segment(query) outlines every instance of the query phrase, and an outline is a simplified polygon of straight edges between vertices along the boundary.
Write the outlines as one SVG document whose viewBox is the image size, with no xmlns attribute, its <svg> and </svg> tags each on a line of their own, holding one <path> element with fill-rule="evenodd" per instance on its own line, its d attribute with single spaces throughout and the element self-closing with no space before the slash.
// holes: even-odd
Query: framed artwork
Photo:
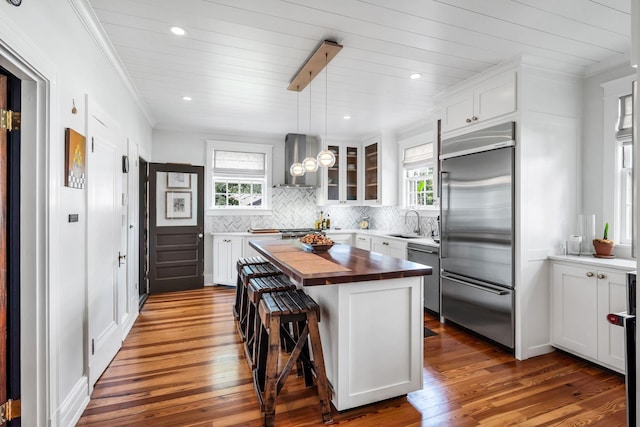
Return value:
<svg viewBox="0 0 640 427">
<path fill-rule="evenodd" d="M 191 189 L 191 174 L 189 173 L 171 172 L 167 172 L 167 188 L 174 189 L 178 189 L 182 188 Z"/>
<path fill-rule="evenodd" d="M 65 127 L 65 186 L 73 188 L 82 189 L 85 187 L 86 161 L 86 138 L 72 129 Z"/>
<path fill-rule="evenodd" d="M 192 192 L 188 191 L 166 191 L 166 213 L 165 215 L 166 219 L 192 219 Z"/>
</svg>

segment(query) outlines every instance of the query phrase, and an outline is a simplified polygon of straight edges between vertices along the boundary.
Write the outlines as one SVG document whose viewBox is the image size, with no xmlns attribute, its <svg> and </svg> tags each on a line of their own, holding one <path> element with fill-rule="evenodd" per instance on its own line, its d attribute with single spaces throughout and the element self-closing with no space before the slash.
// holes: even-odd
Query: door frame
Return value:
<svg viewBox="0 0 640 427">
<path fill-rule="evenodd" d="M 63 159 L 64 151 L 50 143 L 57 131 L 59 123 L 55 107 L 59 101 L 56 78 L 55 65 L 46 61 L 47 56 L 43 54 L 23 54 L 36 51 L 22 30 L 4 22 L 0 27 L 0 66 L 21 80 L 21 110 L 23 117 L 30 117 L 21 125 L 21 138 L 24 148 L 20 154 L 20 168 L 31 172 L 21 176 L 20 189 L 20 246 L 22 253 L 30 255 L 28 261 L 23 257 L 20 264 L 20 327 L 22 336 L 20 344 L 21 360 L 21 399 L 23 408 L 30 408 L 22 413 L 21 423 L 25 425 L 46 425 L 50 416 L 46 407 L 57 407 L 56 394 L 58 379 L 52 368 L 57 363 L 55 350 L 58 338 L 51 331 L 55 319 L 52 310 L 50 285 L 52 277 L 57 274 L 55 258 L 60 256 L 50 251 L 50 245 L 58 236 L 57 225 L 50 219 L 61 214 L 57 189 L 62 185 L 63 170 L 51 165 L 49 159 L 53 156 Z M 28 147 L 23 141 L 29 141 Z"/>
</svg>

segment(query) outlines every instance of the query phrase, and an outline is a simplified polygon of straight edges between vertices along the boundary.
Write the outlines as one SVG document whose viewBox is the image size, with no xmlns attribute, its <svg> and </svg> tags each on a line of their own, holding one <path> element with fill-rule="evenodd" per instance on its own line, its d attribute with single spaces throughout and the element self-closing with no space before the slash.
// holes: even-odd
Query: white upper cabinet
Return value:
<svg viewBox="0 0 640 427">
<path fill-rule="evenodd" d="M 490 78 L 480 83 L 468 90 L 447 99 L 443 102 L 443 113 L 442 132 L 448 132 L 489 120 L 516 111 L 517 106 L 516 99 L 516 71 L 509 71 Z"/>
<path fill-rule="evenodd" d="M 389 136 L 384 135 L 364 141 L 362 150 L 363 154 L 363 177 L 362 181 L 363 185 L 363 205 L 384 205 L 386 206 L 396 205 L 398 201 L 397 193 L 398 157 L 398 153 L 396 141 Z"/>
<path fill-rule="evenodd" d="M 356 205 L 361 202 L 360 189 L 360 158 L 361 148 L 360 144 L 329 144 L 327 148 L 335 154 L 336 158 L 336 162 L 334 166 L 327 168 L 322 168 L 324 174 L 322 186 L 320 190 L 319 204 L 324 205 L 334 205 L 349 204 Z"/>
<path fill-rule="evenodd" d="M 397 194 L 398 154 L 396 140 L 390 135 L 381 135 L 360 143 L 338 144 L 330 144 L 326 147 L 336 155 L 336 163 L 333 167 L 324 169 L 322 185 L 319 191 L 318 204 L 323 205 L 368 205 L 389 206 L 396 205 L 398 200 Z"/>
</svg>

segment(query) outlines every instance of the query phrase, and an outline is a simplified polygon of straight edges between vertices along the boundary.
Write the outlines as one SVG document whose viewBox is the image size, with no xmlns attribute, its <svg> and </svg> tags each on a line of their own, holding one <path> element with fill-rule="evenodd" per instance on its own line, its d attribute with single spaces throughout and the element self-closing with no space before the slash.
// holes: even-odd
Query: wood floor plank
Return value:
<svg viewBox="0 0 640 427">
<path fill-rule="evenodd" d="M 178 427 L 262 426 L 262 418 L 253 387 L 252 378 L 232 314 L 236 289 L 223 287 L 208 287 L 197 290 L 150 296 L 120 351 L 95 386 L 90 402 L 78 424 L 82 426 L 128 426 Z M 424 339 L 423 389 L 407 395 L 339 413 L 333 409 L 334 424 L 352 427 L 466 426 L 625 426 L 624 378 L 578 359 L 558 352 L 523 361 L 516 361 L 511 354 L 449 324 L 442 324 L 434 317 L 425 314 L 424 325 L 438 334 Z M 291 375 L 277 400 L 276 426 L 320 426 L 322 418 L 316 388 L 305 388 L 304 379 Z"/>
</svg>

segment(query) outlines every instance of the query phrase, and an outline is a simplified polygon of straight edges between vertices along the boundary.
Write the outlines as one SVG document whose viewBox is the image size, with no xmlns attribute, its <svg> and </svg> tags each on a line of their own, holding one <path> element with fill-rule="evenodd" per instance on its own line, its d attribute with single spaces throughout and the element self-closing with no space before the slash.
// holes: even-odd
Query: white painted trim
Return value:
<svg viewBox="0 0 640 427">
<path fill-rule="evenodd" d="M 620 194 L 620 179 L 618 166 L 621 160 L 619 151 L 613 149 L 618 143 L 615 136 L 615 126 L 618 120 L 618 107 L 619 97 L 632 93 L 632 82 L 635 78 L 634 74 L 600 84 L 603 90 L 602 107 L 603 133 L 600 137 L 603 142 L 602 147 L 602 163 L 603 167 L 602 186 L 602 202 L 603 222 L 609 222 L 613 231 L 612 238 L 619 242 Z M 622 257 L 630 257 L 631 253 L 630 245 L 616 245 L 615 254 Z M 596 237 L 600 234 L 600 230 L 596 230 Z M 611 129 L 607 134 L 606 129 Z M 606 124 L 612 124 L 611 128 Z"/>
<path fill-rule="evenodd" d="M 78 422 L 90 400 L 88 390 L 88 380 L 86 376 L 83 376 L 77 381 L 72 390 L 58 408 L 55 414 L 54 418 L 59 426 L 73 426 Z"/>
<path fill-rule="evenodd" d="M 52 372 L 55 361 L 52 357 L 55 347 L 55 336 L 51 337 L 51 277 L 55 277 L 55 267 L 49 258 L 55 255 L 51 253 L 49 245 L 57 235 L 56 225 L 49 220 L 58 207 L 58 194 L 50 189 L 59 188 L 62 175 L 58 177 L 52 176 L 50 169 L 51 136 L 58 123 L 57 112 L 50 106 L 58 104 L 55 67 L 30 39 L 24 30 L 0 15 L 0 64 L 22 80 L 22 115 L 34 119 L 22 122 L 21 136 L 23 141 L 30 141 L 34 144 L 31 149 L 22 151 L 21 169 L 33 171 L 31 174 L 23 174 L 21 185 L 21 252 L 29 255 L 29 260 L 22 256 L 20 268 L 21 280 L 21 317 L 20 321 L 21 335 L 21 377 L 22 425 L 29 426 L 43 426 L 51 424 L 50 408 L 55 406 L 57 378 Z"/>
</svg>

